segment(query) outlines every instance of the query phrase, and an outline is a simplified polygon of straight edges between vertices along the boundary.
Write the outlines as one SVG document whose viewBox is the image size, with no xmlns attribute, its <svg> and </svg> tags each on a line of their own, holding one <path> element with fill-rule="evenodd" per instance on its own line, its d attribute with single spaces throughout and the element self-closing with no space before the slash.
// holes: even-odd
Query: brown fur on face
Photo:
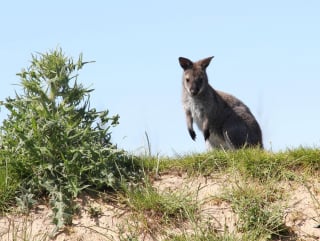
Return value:
<svg viewBox="0 0 320 241">
<path fill-rule="evenodd" d="M 179 59 L 181 65 L 184 70 L 184 81 L 183 79 L 185 89 L 192 95 L 194 96 L 200 93 L 203 89 L 207 87 L 208 83 L 208 80 L 206 72 L 206 68 L 209 64 L 211 60 L 214 57 L 210 57 L 199 61 L 195 63 L 193 63 L 189 60 L 185 58 L 181 57 Z"/>
</svg>

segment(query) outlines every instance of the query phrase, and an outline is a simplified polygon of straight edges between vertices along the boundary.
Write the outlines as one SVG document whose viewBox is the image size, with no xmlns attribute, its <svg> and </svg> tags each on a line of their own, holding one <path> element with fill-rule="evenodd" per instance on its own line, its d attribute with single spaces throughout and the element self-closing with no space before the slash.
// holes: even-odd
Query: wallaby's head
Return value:
<svg viewBox="0 0 320 241">
<path fill-rule="evenodd" d="M 213 57 L 214 56 L 197 61 L 198 62 L 193 62 L 190 60 L 186 58 L 182 57 L 179 58 L 179 62 L 184 71 L 183 74 L 183 85 L 186 90 L 191 96 L 195 96 L 199 94 L 206 88 L 208 84 L 208 80 L 206 72 L 206 69 L 210 63 L 210 62 Z"/>
</svg>

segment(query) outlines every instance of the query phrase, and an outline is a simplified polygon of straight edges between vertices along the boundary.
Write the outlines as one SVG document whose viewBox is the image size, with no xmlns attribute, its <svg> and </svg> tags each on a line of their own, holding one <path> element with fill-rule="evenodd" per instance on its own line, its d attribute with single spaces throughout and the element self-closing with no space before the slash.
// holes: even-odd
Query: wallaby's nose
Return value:
<svg viewBox="0 0 320 241">
<path fill-rule="evenodd" d="M 192 87 L 194 88 L 190 88 L 190 94 L 193 96 L 197 95 L 199 91 L 200 90 L 196 87 Z"/>
</svg>

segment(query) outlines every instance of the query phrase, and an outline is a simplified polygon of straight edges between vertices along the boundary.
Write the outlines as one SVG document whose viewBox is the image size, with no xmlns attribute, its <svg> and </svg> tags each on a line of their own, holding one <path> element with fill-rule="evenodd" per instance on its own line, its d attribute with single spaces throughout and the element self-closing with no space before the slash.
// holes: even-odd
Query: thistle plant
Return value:
<svg viewBox="0 0 320 241">
<path fill-rule="evenodd" d="M 53 220 L 58 229 L 72 223 L 72 218 L 77 208 L 74 200 L 82 190 L 90 187 L 97 189 L 106 188 L 117 189 L 121 184 L 122 178 L 128 174 L 133 162 L 128 155 L 114 146 L 111 142 L 111 135 L 110 128 L 118 124 L 119 115 L 109 117 L 108 111 L 98 111 L 90 106 L 90 93 L 94 90 L 86 88 L 78 82 L 78 73 L 88 62 L 83 62 L 81 54 L 77 61 L 65 56 L 60 48 L 47 53 L 33 55 L 30 67 L 17 74 L 21 79 L 22 94 L 18 94 L 13 98 L 8 98 L 0 104 L 9 110 L 8 118 L 3 123 L 1 130 L 2 153 L 9 165 L 14 169 L 21 181 L 21 188 L 39 196 L 44 195 L 49 196 L 54 215 Z"/>
</svg>

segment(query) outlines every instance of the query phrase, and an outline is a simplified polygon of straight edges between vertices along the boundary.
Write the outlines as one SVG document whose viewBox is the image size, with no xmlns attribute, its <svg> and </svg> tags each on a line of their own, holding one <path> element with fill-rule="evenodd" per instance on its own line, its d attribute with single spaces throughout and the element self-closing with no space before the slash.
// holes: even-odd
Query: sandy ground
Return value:
<svg viewBox="0 0 320 241">
<path fill-rule="evenodd" d="M 10 214 L 0 217 L 0 240 L 4 241 L 23 240 L 54 240 L 58 241 L 111 240 L 120 240 L 128 230 L 124 230 L 130 220 L 131 214 L 123 208 L 104 203 L 101 201 L 87 198 L 86 205 L 81 205 L 81 216 L 74 219 L 73 226 L 53 237 L 49 236 L 54 227 L 51 223 L 51 210 L 45 205 L 40 205 L 27 216 Z M 226 230 L 229 232 L 236 232 L 236 226 L 237 218 L 228 203 L 217 197 L 226 188 L 230 187 L 230 177 L 226 176 L 220 176 L 189 178 L 185 175 L 180 175 L 173 173 L 161 175 L 159 180 L 154 181 L 154 185 L 160 192 L 173 191 L 186 192 L 195 195 L 201 207 L 201 216 L 204 221 L 209 221 L 218 232 Z M 309 180 L 307 184 L 289 183 L 278 184 L 285 190 L 286 198 L 281 205 L 285 207 L 285 214 L 284 218 L 285 224 L 293 230 L 296 236 L 295 240 L 320 240 L 320 228 L 316 228 L 320 223 L 320 184 L 319 180 Z M 91 217 L 89 208 L 97 208 L 101 214 L 96 217 Z M 145 236 L 141 236 L 141 240 L 160 240 L 161 235 L 155 237 Z M 179 230 L 173 229 L 166 233 L 179 232 Z M 184 230 L 188 229 L 187 224 Z"/>
</svg>

